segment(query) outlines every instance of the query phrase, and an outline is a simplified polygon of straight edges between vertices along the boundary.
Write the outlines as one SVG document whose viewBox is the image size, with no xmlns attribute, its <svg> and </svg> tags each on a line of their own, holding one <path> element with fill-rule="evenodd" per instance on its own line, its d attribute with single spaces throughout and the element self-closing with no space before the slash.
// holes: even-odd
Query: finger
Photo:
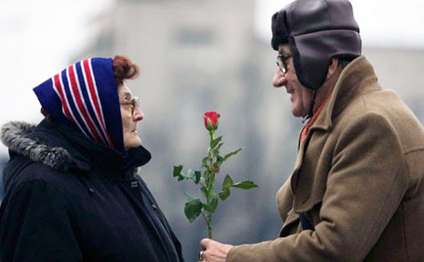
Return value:
<svg viewBox="0 0 424 262">
<path fill-rule="evenodd" d="M 211 244 L 212 240 L 207 238 L 202 239 L 200 242 L 200 246 L 201 244 L 202 249 L 207 249 L 210 244 Z"/>
<path fill-rule="evenodd" d="M 199 254 L 199 261 L 206 261 L 204 252 L 202 249 Z"/>
</svg>

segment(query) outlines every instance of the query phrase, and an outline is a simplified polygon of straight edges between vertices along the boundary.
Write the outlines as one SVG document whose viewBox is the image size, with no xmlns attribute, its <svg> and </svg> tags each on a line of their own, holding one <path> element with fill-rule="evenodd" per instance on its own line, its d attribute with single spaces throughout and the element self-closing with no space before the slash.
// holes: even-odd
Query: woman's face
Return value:
<svg viewBox="0 0 424 262">
<path fill-rule="evenodd" d="M 138 122 L 144 119 L 144 113 L 140 109 L 138 103 L 137 98 L 133 96 L 131 91 L 125 83 L 118 87 L 118 91 L 122 121 L 124 146 L 126 150 L 137 147 L 141 145 L 141 139 L 138 133 Z"/>
</svg>

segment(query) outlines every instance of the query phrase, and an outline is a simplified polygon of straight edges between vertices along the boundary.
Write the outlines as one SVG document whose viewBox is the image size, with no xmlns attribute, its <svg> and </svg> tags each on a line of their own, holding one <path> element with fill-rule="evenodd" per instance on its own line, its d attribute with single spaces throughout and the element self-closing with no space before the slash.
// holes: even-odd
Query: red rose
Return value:
<svg viewBox="0 0 424 262">
<path fill-rule="evenodd" d="M 216 112 L 207 112 L 205 113 L 204 114 L 204 122 L 206 129 L 210 131 L 215 130 L 218 128 L 218 120 L 220 116 L 220 114 Z"/>
</svg>

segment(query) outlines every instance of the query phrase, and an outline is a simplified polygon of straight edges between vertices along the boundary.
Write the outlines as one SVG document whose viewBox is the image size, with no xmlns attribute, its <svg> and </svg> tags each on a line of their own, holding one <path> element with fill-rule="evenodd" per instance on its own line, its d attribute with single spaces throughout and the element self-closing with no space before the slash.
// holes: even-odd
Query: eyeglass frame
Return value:
<svg viewBox="0 0 424 262">
<path fill-rule="evenodd" d="M 136 97 L 132 97 L 130 101 L 122 102 L 119 103 L 120 105 L 125 106 L 131 106 L 130 108 L 131 114 L 134 114 L 135 110 L 140 108 L 140 101 L 139 97 L 135 96 Z"/>
<path fill-rule="evenodd" d="M 284 75 L 287 73 L 288 69 L 288 60 L 293 56 L 290 54 L 278 54 L 276 58 L 276 64 L 278 67 L 281 73 Z"/>
</svg>

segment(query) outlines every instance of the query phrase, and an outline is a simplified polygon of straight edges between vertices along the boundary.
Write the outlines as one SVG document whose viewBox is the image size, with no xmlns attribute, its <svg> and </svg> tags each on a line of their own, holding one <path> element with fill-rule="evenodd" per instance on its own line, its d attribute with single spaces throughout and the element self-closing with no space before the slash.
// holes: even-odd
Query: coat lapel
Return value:
<svg viewBox="0 0 424 262">
<path fill-rule="evenodd" d="M 294 206 L 301 210 L 306 204 L 308 207 L 307 201 L 310 195 L 310 190 L 303 189 L 306 188 L 299 185 L 301 170 L 304 163 L 305 155 L 310 142 L 315 143 L 314 139 L 311 142 L 311 138 L 316 131 L 328 132 L 332 127 L 333 122 L 336 118 L 348 105 L 355 97 L 363 93 L 378 89 L 379 87 L 372 84 L 373 82 L 377 83 L 377 79 L 374 70 L 365 57 L 361 56 L 350 63 L 342 72 L 326 104 L 317 118 L 310 128 L 304 140 L 300 142 L 297 157 L 291 177 L 290 185 L 294 196 Z M 317 155 L 315 158 L 319 158 L 321 156 Z"/>
</svg>

